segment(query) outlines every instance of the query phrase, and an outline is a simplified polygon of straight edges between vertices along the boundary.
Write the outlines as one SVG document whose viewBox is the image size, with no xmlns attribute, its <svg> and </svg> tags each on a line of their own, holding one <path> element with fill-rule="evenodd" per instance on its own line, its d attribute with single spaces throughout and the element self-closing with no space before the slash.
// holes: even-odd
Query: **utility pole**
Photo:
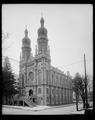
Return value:
<svg viewBox="0 0 95 120">
<path fill-rule="evenodd" d="M 85 78 L 85 100 L 86 104 L 85 102 L 85 108 L 88 108 L 88 101 L 87 88 L 87 82 L 86 69 L 86 64 L 85 53 L 84 55 L 84 66 Z"/>
</svg>

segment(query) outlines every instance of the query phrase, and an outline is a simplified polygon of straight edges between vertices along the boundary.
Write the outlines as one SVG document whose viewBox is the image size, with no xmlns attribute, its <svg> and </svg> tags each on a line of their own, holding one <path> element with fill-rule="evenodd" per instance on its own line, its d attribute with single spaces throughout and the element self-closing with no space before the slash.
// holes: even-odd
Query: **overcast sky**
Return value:
<svg viewBox="0 0 95 120">
<path fill-rule="evenodd" d="M 3 55 L 14 59 L 18 61 L 15 61 L 11 59 L 10 60 L 11 64 L 14 71 L 17 75 L 19 72 L 19 64 L 21 49 L 22 43 L 22 39 L 24 36 L 25 25 L 27 25 L 27 30 L 28 28 L 29 33 L 28 35 L 31 40 L 31 46 L 33 55 L 35 55 L 35 45 L 37 44 L 37 40 L 38 34 L 37 36 L 37 31 L 40 26 L 41 12 L 43 12 L 43 16 L 45 21 L 45 26 L 48 31 L 48 35 L 50 50 L 51 60 L 51 64 L 55 67 L 57 67 L 66 73 L 68 70 L 73 77 L 77 71 L 79 73 L 84 75 L 84 69 L 83 56 L 85 52 L 86 58 L 86 64 L 87 72 L 91 77 L 93 74 L 93 23 L 93 10 L 92 5 L 88 4 L 36 4 L 7 4 L 2 6 L 2 29 L 4 33 L 8 32 L 9 34 L 9 38 L 5 40 L 4 45 L 6 47 L 8 47 L 8 49 L 4 50 Z M 77 64 L 72 64 L 75 63 Z"/>
</svg>

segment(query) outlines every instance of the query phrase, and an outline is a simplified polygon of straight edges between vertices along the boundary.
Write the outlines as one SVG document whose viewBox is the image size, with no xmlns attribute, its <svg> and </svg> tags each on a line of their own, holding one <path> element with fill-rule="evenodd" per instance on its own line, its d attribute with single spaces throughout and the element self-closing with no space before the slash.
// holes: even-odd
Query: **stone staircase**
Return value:
<svg viewBox="0 0 95 120">
<path fill-rule="evenodd" d="M 37 103 L 35 102 L 33 102 L 33 98 L 37 98 L 34 96 L 27 96 L 19 95 L 15 95 L 13 100 L 19 102 L 17 101 L 22 101 L 27 105 L 30 107 L 33 107 L 37 105 Z M 19 105 L 19 104 L 18 103 L 18 105 Z"/>
<path fill-rule="evenodd" d="M 24 97 L 23 101 L 30 107 L 33 107 L 37 105 L 35 104 L 34 104 L 31 97 Z"/>
</svg>

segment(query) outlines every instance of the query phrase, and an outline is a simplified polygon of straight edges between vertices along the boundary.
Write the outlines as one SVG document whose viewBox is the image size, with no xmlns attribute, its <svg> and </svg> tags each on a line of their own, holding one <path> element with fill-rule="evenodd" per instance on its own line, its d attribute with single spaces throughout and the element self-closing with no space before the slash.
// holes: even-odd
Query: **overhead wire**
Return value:
<svg viewBox="0 0 95 120">
<path fill-rule="evenodd" d="M 13 58 L 7 57 L 10 59 L 18 63 L 19 63 L 19 61 Z M 4 57 L 3 59 L 7 56 L 1 56 Z"/>
<path fill-rule="evenodd" d="M 71 66 L 71 65 L 79 63 L 84 62 L 83 60 L 79 61 L 66 65 L 63 65 L 64 67 Z M 19 63 L 19 61 L 13 58 L 9 58 L 11 57 L 8 58 Z M 93 60 L 94 59 L 90 58 L 85 61 Z M 5 57 L 7 56 L 2 56 Z"/>
<path fill-rule="evenodd" d="M 79 61 L 66 65 L 62 65 L 65 67 L 73 65 L 78 63 L 85 62 L 82 60 L 80 61 Z M 88 59 L 85 61 L 94 60 L 92 58 Z"/>
<path fill-rule="evenodd" d="M 4 51 L 10 48 L 13 43 L 14 45 L 15 39 L 10 45 L 3 49 Z"/>
</svg>

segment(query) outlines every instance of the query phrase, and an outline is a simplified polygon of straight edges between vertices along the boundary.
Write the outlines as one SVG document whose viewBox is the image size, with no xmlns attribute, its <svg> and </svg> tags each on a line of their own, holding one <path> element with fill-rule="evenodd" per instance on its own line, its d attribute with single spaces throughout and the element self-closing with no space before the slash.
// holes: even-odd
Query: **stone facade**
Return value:
<svg viewBox="0 0 95 120">
<path fill-rule="evenodd" d="M 25 96 L 29 96 L 30 91 L 32 91 L 32 95 L 36 97 L 37 99 L 37 104 L 46 105 L 52 105 L 67 104 L 72 103 L 72 83 L 70 77 L 60 70 L 59 69 L 52 66 L 51 65 L 50 51 L 48 43 L 47 30 L 44 26 L 44 20 L 42 17 L 40 21 L 41 22 L 41 26 L 38 30 L 38 36 L 36 48 L 34 57 L 31 53 L 31 41 L 28 37 L 28 31 L 26 28 L 25 32 L 25 36 L 22 40 L 22 52 L 20 57 L 19 76 L 19 86 L 21 90 L 21 91 Z"/>
</svg>

